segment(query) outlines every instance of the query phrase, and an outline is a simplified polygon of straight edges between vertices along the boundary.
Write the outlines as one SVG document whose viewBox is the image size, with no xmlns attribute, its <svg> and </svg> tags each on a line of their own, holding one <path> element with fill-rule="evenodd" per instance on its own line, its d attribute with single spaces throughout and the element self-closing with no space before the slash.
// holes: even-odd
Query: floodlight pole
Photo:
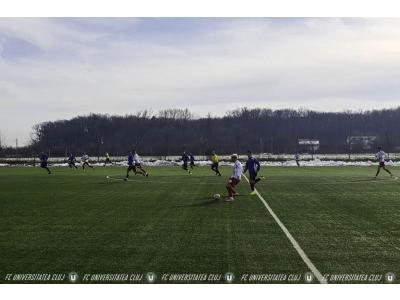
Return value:
<svg viewBox="0 0 400 300">
<path fill-rule="evenodd" d="M 347 142 L 348 146 L 348 159 L 350 162 L 351 156 L 351 138 L 348 138 L 348 144 Z"/>
</svg>

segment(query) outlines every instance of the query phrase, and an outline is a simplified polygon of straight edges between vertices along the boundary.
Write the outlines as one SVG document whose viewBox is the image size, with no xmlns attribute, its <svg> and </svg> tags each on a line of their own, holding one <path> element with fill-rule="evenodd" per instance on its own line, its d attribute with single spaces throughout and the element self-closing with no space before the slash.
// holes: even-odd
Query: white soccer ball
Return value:
<svg viewBox="0 0 400 300">
<path fill-rule="evenodd" d="M 221 195 L 219 194 L 214 194 L 213 197 L 216 201 L 217 200 L 221 198 Z"/>
</svg>

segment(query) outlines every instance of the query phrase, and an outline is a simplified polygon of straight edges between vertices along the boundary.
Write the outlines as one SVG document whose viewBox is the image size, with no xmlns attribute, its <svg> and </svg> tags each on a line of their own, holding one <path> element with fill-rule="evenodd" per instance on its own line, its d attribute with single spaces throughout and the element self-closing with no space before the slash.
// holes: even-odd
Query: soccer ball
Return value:
<svg viewBox="0 0 400 300">
<path fill-rule="evenodd" d="M 213 197 L 214 200 L 217 200 L 221 198 L 221 195 L 219 194 L 214 194 Z"/>
</svg>

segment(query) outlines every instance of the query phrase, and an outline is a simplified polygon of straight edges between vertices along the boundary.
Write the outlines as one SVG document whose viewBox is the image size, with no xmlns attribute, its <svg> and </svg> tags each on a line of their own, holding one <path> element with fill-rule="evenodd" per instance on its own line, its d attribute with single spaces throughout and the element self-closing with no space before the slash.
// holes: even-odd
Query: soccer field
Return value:
<svg viewBox="0 0 400 300">
<path fill-rule="evenodd" d="M 293 282 L 304 283 L 303 274 L 311 271 L 280 227 L 257 196 L 250 196 L 249 184 L 243 179 L 237 190 L 240 194 L 234 203 L 213 200 L 212 195 L 216 193 L 226 195 L 225 184 L 232 168 L 222 167 L 222 177 L 216 177 L 209 168 L 197 167 L 190 176 L 180 168 L 160 167 L 149 168 L 150 178 L 131 175 L 129 182 L 121 181 L 126 169 L 121 167 L 101 167 L 85 171 L 66 168 L 52 168 L 53 174 L 48 176 L 41 168 L 0 168 L 0 280 L 4 282 L 6 274 L 29 273 L 62 273 L 77 272 L 80 276 L 87 274 L 156 273 L 158 283 L 162 282 L 162 274 L 216 274 L 235 273 L 234 283 L 240 283 L 244 274 L 295 274 Z M 344 274 L 366 274 L 370 280 L 376 274 L 376 282 L 384 283 L 387 272 L 396 274 L 396 283 L 400 281 L 400 180 L 392 180 L 382 173 L 377 180 L 373 179 L 376 169 L 371 167 L 291 167 L 283 168 L 263 167 L 261 174 L 266 177 L 257 186 L 258 190 L 313 264 L 323 275 Z M 264 283 L 291 282 L 287 280 L 259 281 Z M 399 175 L 400 170 L 392 168 L 394 174 Z M 223 278 L 216 282 L 225 282 Z"/>
</svg>

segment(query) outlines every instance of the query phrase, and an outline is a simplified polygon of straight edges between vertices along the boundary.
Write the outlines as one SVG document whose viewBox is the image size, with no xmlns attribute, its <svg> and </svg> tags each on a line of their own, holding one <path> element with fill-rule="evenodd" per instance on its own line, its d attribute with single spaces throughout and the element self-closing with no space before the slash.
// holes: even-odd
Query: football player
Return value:
<svg viewBox="0 0 400 300">
<path fill-rule="evenodd" d="M 259 182 L 261 178 L 257 178 L 257 175 L 260 169 L 260 165 L 259 161 L 255 158 L 253 156 L 250 150 L 248 150 L 247 153 L 248 159 L 245 166 L 244 172 L 245 174 L 248 169 L 249 173 L 249 181 L 252 192 L 251 191 L 250 195 L 256 195 L 255 188 L 255 184 Z"/>
<path fill-rule="evenodd" d="M 227 183 L 226 188 L 228 192 L 228 197 L 226 200 L 227 202 L 231 202 L 235 200 L 234 197 L 238 195 L 238 194 L 235 189 L 238 184 L 239 184 L 241 180 L 242 170 L 242 165 L 238 159 L 238 155 L 237 154 L 233 154 L 232 156 L 231 154 L 231 161 L 234 163 L 233 172 Z"/>
<path fill-rule="evenodd" d="M 48 155 L 47 155 L 43 152 L 42 151 L 40 157 L 39 157 L 41 162 L 40 167 L 46 169 L 49 175 L 50 173 L 51 175 L 51 172 L 49 168 L 48 167 Z"/>
<path fill-rule="evenodd" d="M 378 147 L 378 154 L 377 152 L 376 156 L 379 162 L 378 168 L 376 173 L 375 178 L 377 178 L 377 177 L 380 172 L 381 168 L 387 172 L 393 179 L 393 174 L 386 168 L 385 163 L 386 154 L 382 149 L 381 147 Z"/>
<path fill-rule="evenodd" d="M 212 151 L 211 159 L 212 163 L 211 168 L 215 173 L 216 175 L 221 176 L 221 174 L 219 170 L 219 158 L 215 151 Z"/>
</svg>

